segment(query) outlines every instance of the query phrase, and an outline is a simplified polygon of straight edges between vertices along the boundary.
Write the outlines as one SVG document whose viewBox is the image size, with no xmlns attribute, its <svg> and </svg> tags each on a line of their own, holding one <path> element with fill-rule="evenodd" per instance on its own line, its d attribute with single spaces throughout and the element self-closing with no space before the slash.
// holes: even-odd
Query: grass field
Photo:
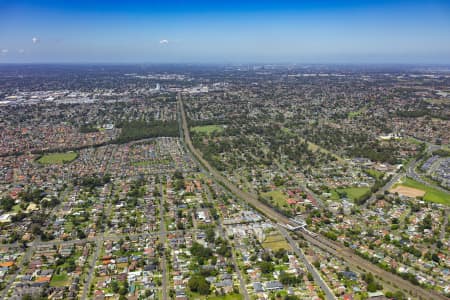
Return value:
<svg viewBox="0 0 450 300">
<path fill-rule="evenodd" d="M 412 144 L 419 145 L 423 143 L 423 142 L 414 138 L 410 137 L 409 137 L 405 139 L 407 140 L 406 141 Z"/>
<path fill-rule="evenodd" d="M 349 112 L 348 114 L 348 118 L 354 118 L 360 115 L 361 115 L 362 112 L 360 111 L 352 111 L 354 112 Z"/>
<path fill-rule="evenodd" d="M 69 281 L 67 274 L 63 273 L 64 274 L 54 275 L 52 278 L 50 282 L 50 286 L 53 287 L 63 287 L 67 285 L 68 285 Z"/>
<path fill-rule="evenodd" d="M 238 294 L 228 294 L 223 296 L 207 295 L 201 295 L 197 293 L 191 292 L 189 294 L 189 299 L 204 300 L 242 300 L 244 299 L 242 295 Z"/>
<path fill-rule="evenodd" d="M 445 98 L 439 99 L 434 98 L 432 99 L 428 98 L 430 99 L 425 99 L 426 102 L 433 104 L 445 104 L 450 102 L 449 100 Z"/>
<path fill-rule="evenodd" d="M 287 203 L 286 201 L 288 197 L 282 191 L 278 190 L 275 190 L 268 192 L 260 194 L 265 198 L 269 199 L 271 198 L 273 202 L 281 206 L 285 205 Z"/>
<path fill-rule="evenodd" d="M 281 234 L 277 233 L 278 234 L 274 234 L 268 235 L 262 244 L 263 247 L 267 249 L 271 249 L 272 251 L 276 251 L 280 249 L 291 250 L 290 246 L 285 239 Z"/>
<path fill-rule="evenodd" d="M 214 132 L 216 132 L 220 133 L 224 131 L 224 129 L 223 125 L 206 125 L 202 126 L 196 126 L 191 128 L 191 132 L 192 131 L 196 133 L 203 133 L 209 135 Z"/>
<path fill-rule="evenodd" d="M 67 234 L 67 232 L 69 233 L 73 230 L 73 226 L 74 227 L 72 222 L 70 221 L 66 221 L 64 224 L 64 229 Z"/>
<path fill-rule="evenodd" d="M 384 174 L 383 172 L 373 169 L 369 169 L 365 171 L 372 177 L 378 180 L 381 180 L 383 178 Z"/>
<path fill-rule="evenodd" d="M 348 114 L 348 118 L 353 118 L 360 115 L 361 113 L 358 111 L 354 111 L 356 112 L 349 112 Z"/>
<path fill-rule="evenodd" d="M 229 295 L 219 296 L 211 296 L 206 299 L 210 300 L 242 300 L 243 298 L 243 296 L 239 294 L 227 294 Z"/>
<path fill-rule="evenodd" d="M 407 178 L 402 180 L 399 184 L 394 185 L 394 189 L 397 186 L 404 186 L 413 188 L 425 191 L 425 195 L 422 198 L 426 201 L 444 204 L 446 205 L 450 205 L 450 193 L 446 193 L 416 181 L 410 178 Z"/>
<path fill-rule="evenodd" d="M 351 187 L 347 188 L 342 188 L 334 190 L 331 191 L 332 196 L 331 197 L 332 199 L 337 200 L 339 199 L 339 195 L 338 195 L 337 191 L 341 192 L 345 192 L 347 193 L 347 197 L 352 200 L 358 199 L 360 197 L 370 190 L 370 188 L 366 187 Z"/>
<path fill-rule="evenodd" d="M 60 153 L 54 153 L 46 154 L 39 158 L 38 162 L 42 164 L 61 164 L 65 163 L 70 162 L 76 159 L 78 155 L 76 152 L 72 152 Z"/>
<path fill-rule="evenodd" d="M 358 116 L 359 116 L 367 111 L 367 108 L 365 107 L 361 108 L 360 110 L 356 111 L 349 112 L 347 116 L 349 119 L 354 118 Z"/>
<path fill-rule="evenodd" d="M 21 209 L 19 204 L 17 204 L 13 206 L 12 210 L 14 213 L 18 213 L 23 210 Z"/>
</svg>

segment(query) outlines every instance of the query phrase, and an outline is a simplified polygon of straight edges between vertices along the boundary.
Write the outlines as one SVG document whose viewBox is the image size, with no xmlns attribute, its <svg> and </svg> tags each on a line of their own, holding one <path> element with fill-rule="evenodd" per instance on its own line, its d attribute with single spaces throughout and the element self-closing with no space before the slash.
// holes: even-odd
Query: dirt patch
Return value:
<svg viewBox="0 0 450 300">
<path fill-rule="evenodd" d="M 409 187 L 400 185 L 390 190 L 391 193 L 393 193 L 397 192 L 398 194 L 410 197 L 422 197 L 424 196 L 426 192 L 422 190 Z"/>
</svg>

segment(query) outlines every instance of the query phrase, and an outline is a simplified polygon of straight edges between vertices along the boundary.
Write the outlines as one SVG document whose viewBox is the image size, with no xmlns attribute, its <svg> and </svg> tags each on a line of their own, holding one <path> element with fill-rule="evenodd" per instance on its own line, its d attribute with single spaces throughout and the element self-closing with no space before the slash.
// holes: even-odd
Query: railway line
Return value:
<svg viewBox="0 0 450 300">
<path fill-rule="evenodd" d="M 308 242 L 342 259 L 354 267 L 358 267 L 366 272 L 370 272 L 381 281 L 386 283 L 390 286 L 397 287 L 397 289 L 407 293 L 414 298 L 423 299 L 432 299 L 443 300 L 448 298 L 434 291 L 424 289 L 419 286 L 414 285 L 410 282 L 405 280 L 394 274 L 384 270 L 359 256 L 351 249 L 330 240 L 319 234 L 313 233 L 300 228 L 298 224 L 269 206 L 261 202 L 251 194 L 241 190 L 221 174 L 206 161 L 198 150 L 193 146 L 185 114 L 184 105 L 181 94 L 178 94 L 178 103 L 179 115 L 181 123 L 182 135 L 187 149 L 218 183 L 220 183 L 239 198 L 248 203 L 261 213 L 281 226 L 285 228 L 300 234 Z"/>
</svg>

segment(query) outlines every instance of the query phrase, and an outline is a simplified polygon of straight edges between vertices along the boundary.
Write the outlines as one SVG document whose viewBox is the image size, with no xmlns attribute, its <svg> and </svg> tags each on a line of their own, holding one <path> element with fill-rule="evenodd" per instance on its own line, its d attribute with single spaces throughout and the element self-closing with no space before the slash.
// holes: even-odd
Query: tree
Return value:
<svg viewBox="0 0 450 300">
<path fill-rule="evenodd" d="M 205 238 L 208 243 L 213 243 L 215 239 L 215 233 L 213 228 L 212 227 L 208 227 L 205 232 L 206 236 L 206 238 Z"/>
<path fill-rule="evenodd" d="M 320 261 L 319 260 L 315 260 L 313 263 L 313 264 L 318 270 L 320 267 Z"/>
<path fill-rule="evenodd" d="M 84 232 L 80 229 L 77 230 L 77 235 L 79 239 L 83 239 L 87 237 L 86 236 Z"/>
<path fill-rule="evenodd" d="M 227 246 L 227 244 L 226 243 L 222 243 L 218 249 L 217 248 L 217 253 L 225 257 L 231 257 L 232 255 L 231 248 Z"/>
<path fill-rule="evenodd" d="M 285 181 L 281 176 L 277 175 L 273 178 L 273 180 L 274 184 L 278 187 L 283 185 L 285 182 Z"/>
<path fill-rule="evenodd" d="M 375 291 L 380 290 L 383 288 L 380 284 L 376 282 L 372 273 L 367 273 L 362 275 L 362 279 L 367 283 L 367 290 L 370 292 L 377 292 Z"/>
<path fill-rule="evenodd" d="M 433 253 L 432 256 L 432 260 L 438 263 L 440 262 L 440 260 L 439 256 L 435 253 Z"/>
<path fill-rule="evenodd" d="M 194 292 L 197 292 L 202 295 L 208 295 L 210 292 L 210 284 L 203 276 L 196 274 L 198 275 L 194 275 L 189 279 L 188 284 L 189 289 Z"/>
<path fill-rule="evenodd" d="M 374 279 L 373 274 L 369 272 L 370 273 L 366 273 L 362 275 L 362 279 L 368 284 L 374 281 Z"/>
<path fill-rule="evenodd" d="M 144 138 L 159 137 L 165 136 L 166 137 L 177 137 L 179 134 L 178 123 L 175 121 L 161 121 L 155 120 L 148 122 L 136 120 L 134 121 L 124 122 L 116 126 L 122 129 L 120 135 L 116 140 L 117 143 L 126 143 L 130 141 L 142 139 Z"/>
<path fill-rule="evenodd" d="M 278 249 L 275 253 L 274 256 L 279 259 L 285 256 L 285 255 L 287 251 L 283 248 Z"/>
<path fill-rule="evenodd" d="M 179 170 L 177 170 L 174 172 L 173 179 L 173 180 L 182 179 L 184 179 L 183 173 Z"/>
<path fill-rule="evenodd" d="M 302 280 L 300 277 L 283 272 L 281 272 L 279 278 L 280 282 L 285 285 L 292 285 L 300 283 Z"/>
<path fill-rule="evenodd" d="M 260 266 L 261 271 L 263 274 L 267 274 L 273 272 L 274 270 L 274 265 L 270 262 L 264 261 L 262 262 L 261 262 L 259 266 Z"/>
<path fill-rule="evenodd" d="M 193 256 L 197 257 L 197 259 L 201 258 L 205 259 L 205 260 L 210 258 L 212 255 L 212 250 L 208 248 L 203 247 L 202 245 L 196 242 L 194 242 L 191 247 L 190 250 Z"/>
<path fill-rule="evenodd" d="M 286 295 L 284 298 L 284 300 L 300 300 L 300 298 L 298 296 L 294 295 Z"/>
<path fill-rule="evenodd" d="M 427 214 L 423 220 L 423 221 L 420 227 L 421 231 L 423 231 L 425 229 L 432 229 L 432 219 L 430 214 Z"/>
<path fill-rule="evenodd" d="M 129 284 L 128 286 L 128 281 L 126 280 L 124 280 L 122 284 L 123 284 L 119 289 L 119 294 L 123 296 L 127 294 L 128 292 Z"/>
<path fill-rule="evenodd" d="M 114 293 L 118 293 L 119 291 L 119 283 L 118 285 L 117 281 L 113 280 L 114 281 L 111 281 L 110 285 L 111 289 Z"/>
<path fill-rule="evenodd" d="M 34 235 L 41 235 L 42 233 L 42 231 L 39 225 L 40 224 L 32 224 L 31 226 L 31 230 Z"/>
<path fill-rule="evenodd" d="M 377 285 L 375 282 L 370 282 L 367 287 L 367 290 L 370 292 L 376 292 L 378 290 Z"/>
<path fill-rule="evenodd" d="M 10 211 L 13 207 L 15 205 L 15 201 L 9 196 L 4 196 L 0 201 L 0 205 L 2 209 L 6 211 Z"/>
<path fill-rule="evenodd" d="M 397 300 L 401 300 L 406 299 L 405 294 L 404 296 L 403 292 L 399 291 L 396 291 L 394 294 L 394 298 Z"/>
</svg>

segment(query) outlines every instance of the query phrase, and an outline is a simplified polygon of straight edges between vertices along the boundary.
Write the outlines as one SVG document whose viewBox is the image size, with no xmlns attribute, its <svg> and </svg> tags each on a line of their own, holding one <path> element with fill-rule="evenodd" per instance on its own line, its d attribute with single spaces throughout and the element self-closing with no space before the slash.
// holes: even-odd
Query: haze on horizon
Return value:
<svg viewBox="0 0 450 300">
<path fill-rule="evenodd" d="M 321 63 L 393 63 L 450 64 L 450 1 L 369 1 L 264 1 L 128 1 L 124 3 L 113 3 L 109 1 L 89 1 L 15 0 L 11 1 L 0 1 L 0 63 L 206 63 L 276 62 Z"/>
</svg>

